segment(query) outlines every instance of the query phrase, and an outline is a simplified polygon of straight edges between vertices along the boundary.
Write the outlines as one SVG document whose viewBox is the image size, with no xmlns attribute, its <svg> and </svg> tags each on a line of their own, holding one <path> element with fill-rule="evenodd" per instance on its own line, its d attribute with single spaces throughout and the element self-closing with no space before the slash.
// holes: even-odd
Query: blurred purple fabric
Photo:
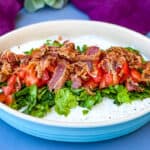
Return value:
<svg viewBox="0 0 150 150">
<path fill-rule="evenodd" d="M 23 1 L 21 0 L 0 0 L 0 35 L 1 35 L 13 29 L 14 29 L 15 25 L 15 19 L 18 12 L 22 6 Z"/>
<path fill-rule="evenodd" d="M 124 26 L 134 30 L 143 34 L 150 32 L 150 0 L 71 0 L 74 5 L 81 10 L 88 14 L 89 16 L 92 20 L 96 20 L 108 22 Z M 1 35 L 13 29 L 14 29 L 16 16 L 18 12 L 21 8 L 23 4 L 23 0 L 0 0 L 0 35 Z"/>
<path fill-rule="evenodd" d="M 143 34 L 150 32 L 150 0 L 71 0 L 72 2 L 75 6 L 89 15 L 90 19 L 95 20 L 103 21 L 112 23 L 127 27 Z"/>
</svg>

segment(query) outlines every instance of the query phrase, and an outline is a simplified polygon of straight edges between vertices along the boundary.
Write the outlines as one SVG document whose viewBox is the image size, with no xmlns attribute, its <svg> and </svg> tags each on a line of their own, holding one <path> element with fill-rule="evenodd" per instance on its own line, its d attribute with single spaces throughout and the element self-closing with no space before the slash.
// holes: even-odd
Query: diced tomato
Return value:
<svg viewBox="0 0 150 150">
<path fill-rule="evenodd" d="M 99 87 L 102 88 L 109 87 L 107 86 L 113 85 L 113 78 L 112 74 L 108 73 L 104 73 L 106 74 L 103 74 L 102 80 L 100 82 Z"/>
<path fill-rule="evenodd" d="M 93 67 L 94 66 L 97 68 L 99 68 L 99 61 L 94 61 L 93 63 Z"/>
<path fill-rule="evenodd" d="M 50 65 L 47 67 L 47 70 L 50 72 L 54 72 L 55 68 L 54 66 Z"/>
<path fill-rule="evenodd" d="M 24 70 L 20 70 L 22 71 L 19 71 L 17 75 L 18 75 L 21 80 L 24 80 L 25 79 L 26 71 Z"/>
<path fill-rule="evenodd" d="M 111 73 L 108 73 L 104 75 L 104 79 L 108 87 L 109 86 L 113 84 L 113 77 Z"/>
<path fill-rule="evenodd" d="M 40 49 L 37 49 L 33 50 L 31 55 L 34 57 L 38 57 L 41 56 L 41 52 Z"/>
<path fill-rule="evenodd" d="M 38 85 L 37 84 L 38 82 L 38 78 L 31 74 L 27 74 L 25 80 L 25 82 L 26 86 L 30 86 L 34 84 Z"/>
<path fill-rule="evenodd" d="M 8 95 L 6 98 L 5 103 L 8 105 L 12 104 L 13 100 L 13 96 L 12 95 Z"/>
<path fill-rule="evenodd" d="M 47 70 L 45 70 L 42 75 L 42 79 L 41 77 L 40 79 L 36 77 L 34 73 L 32 74 L 30 73 L 26 74 L 25 83 L 27 86 L 30 86 L 34 84 L 38 86 L 39 87 L 43 86 L 44 85 L 48 83 L 46 82 L 48 82 L 50 78 L 49 74 Z"/>
<path fill-rule="evenodd" d="M 2 89 L 4 93 L 5 96 L 6 94 L 6 96 L 13 93 L 15 90 L 13 85 L 10 85 L 2 87 Z"/>
<path fill-rule="evenodd" d="M 114 75 L 113 76 L 113 85 L 115 85 L 119 84 L 119 79 L 120 79 L 118 75 L 116 74 Z"/>
<path fill-rule="evenodd" d="M 50 77 L 49 78 L 49 74 L 47 70 L 46 70 L 43 72 L 42 81 L 47 82 L 48 81 Z"/>
<path fill-rule="evenodd" d="M 15 85 L 16 81 L 16 77 L 18 77 L 16 75 L 12 75 L 8 80 L 7 84 L 10 85 Z"/>
<path fill-rule="evenodd" d="M 141 76 L 140 72 L 139 72 L 135 69 L 131 69 L 130 73 L 132 78 L 134 78 L 132 79 L 138 82 L 141 80 Z"/>
<path fill-rule="evenodd" d="M 98 86 L 98 82 L 97 84 L 91 77 L 89 80 L 85 82 L 84 86 L 92 89 L 97 87 Z"/>
<path fill-rule="evenodd" d="M 0 95 L 0 102 L 4 102 L 6 100 L 6 96 L 2 93 Z"/>
<path fill-rule="evenodd" d="M 101 81 L 102 77 L 102 70 L 101 69 L 97 69 L 99 70 L 95 70 L 97 71 L 93 73 L 89 73 L 89 74 L 92 78 L 94 81 L 94 82 L 99 83 Z"/>
<path fill-rule="evenodd" d="M 14 92 L 15 92 L 16 76 L 17 77 L 16 75 L 13 75 L 8 79 L 7 86 L 2 87 L 3 91 L 6 96 L 12 94 Z"/>
<path fill-rule="evenodd" d="M 46 82 L 48 82 L 50 78 L 49 74 L 47 70 L 46 69 L 43 73 L 41 80 L 40 78 L 38 82 L 38 87 L 40 87 L 46 84 L 48 83 Z"/>
<path fill-rule="evenodd" d="M 17 57 L 20 59 L 24 58 L 24 55 L 22 54 L 17 54 Z"/>
<path fill-rule="evenodd" d="M 101 78 L 101 73 L 99 76 L 99 74 L 95 77 L 93 77 L 93 79 L 95 83 L 99 83 L 100 82 L 102 77 Z"/>
<path fill-rule="evenodd" d="M 122 67 L 121 72 L 122 70 L 122 77 L 121 77 L 119 82 L 121 83 L 125 81 L 129 76 L 130 70 L 127 62 L 125 62 Z"/>
</svg>

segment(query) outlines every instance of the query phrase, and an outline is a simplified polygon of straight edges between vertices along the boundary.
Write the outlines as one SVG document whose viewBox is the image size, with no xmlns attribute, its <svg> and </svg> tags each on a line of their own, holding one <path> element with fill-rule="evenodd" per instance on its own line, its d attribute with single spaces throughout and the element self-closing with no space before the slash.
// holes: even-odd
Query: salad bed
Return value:
<svg viewBox="0 0 150 150">
<path fill-rule="evenodd" d="M 105 51 L 95 46 L 89 46 L 85 45 L 76 47 L 74 43 L 67 41 L 64 42 L 47 40 L 42 47 L 34 49 L 24 52 L 24 54 L 16 54 L 10 51 L 6 51 L 2 52 L 0 62 L 1 62 L 0 83 L 1 90 L 0 101 L 15 109 L 27 114 L 38 117 L 43 117 L 48 114 L 53 106 L 56 112 L 61 115 L 69 115 L 71 109 L 79 106 L 85 108 L 82 113 L 85 115 L 98 103 L 102 102 L 104 96 L 113 100 L 115 104 L 119 106 L 124 103 L 131 103 L 136 100 L 141 100 L 150 97 L 150 63 L 143 58 L 138 51 L 131 48 L 113 47 Z"/>
</svg>

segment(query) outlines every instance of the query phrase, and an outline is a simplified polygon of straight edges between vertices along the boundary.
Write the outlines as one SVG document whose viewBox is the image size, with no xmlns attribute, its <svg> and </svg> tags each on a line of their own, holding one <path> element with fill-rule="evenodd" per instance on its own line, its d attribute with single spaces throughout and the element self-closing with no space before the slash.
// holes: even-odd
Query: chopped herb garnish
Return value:
<svg viewBox="0 0 150 150">
<path fill-rule="evenodd" d="M 50 46 L 60 47 L 64 45 L 62 44 L 58 41 L 54 40 L 56 41 L 49 40 L 46 40 L 45 45 Z"/>
<path fill-rule="evenodd" d="M 131 47 L 126 47 L 127 50 L 131 52 L 133 52 L 139 55 L 140 55 L 139 51 Z"/>
<path fill-rule="evenodd" d="M 29 51 L 25 51 L 24 54 L 29 55 L 31 55 L 34 49 L 34 48 L 30 49 Z"/>
<path fill-rule="evenodd" d="M 82 45 L 84 46 L 77 46 L 77 49 L 80 53 L 84 53 L 87 49 L 88 48 L 86 44 Z"/>
</svg>

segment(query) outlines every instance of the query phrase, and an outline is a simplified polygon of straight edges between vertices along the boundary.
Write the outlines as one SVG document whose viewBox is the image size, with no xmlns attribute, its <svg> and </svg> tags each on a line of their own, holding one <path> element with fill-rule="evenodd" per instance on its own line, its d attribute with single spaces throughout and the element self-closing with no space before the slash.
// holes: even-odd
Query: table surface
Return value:
<svg viewBox="0 0 150 150">
<path fill-rule="evenodd" d="M 47 149 L 56 150 L 60 150 L 58 149 L 65 150 L 85 150 L 83 149 L 90 150 L 101 150 L 99 149 L 106 150 L 131 150 L 129 149 L 136 150 L 149 150 L 150 148 L 150 123 L 146 125 L 137 131 L 128 135 L 115 139 L 101 142 L 91 143 L 72 143 L 58 142 L 45 140 L 28 135 L 21 132 L 11 127 L 2 121 L 0 119 L 0 149 L 3 150 L 49 150 Z M 16 24 L 16 28 L 18 28 L 26 25 L 43 21 L 51 20 L 74 19 L 81 19 L 88 20 L 88 16 L 84 14 L 78 10 L 73 6 L 70 4 L 61 10 L 56 10 L 48 8 L 45 8 L 35 13 L 29 13 L 24 10 L 25 9 L 21 10 L 17 18 Z"/>
</svg>

